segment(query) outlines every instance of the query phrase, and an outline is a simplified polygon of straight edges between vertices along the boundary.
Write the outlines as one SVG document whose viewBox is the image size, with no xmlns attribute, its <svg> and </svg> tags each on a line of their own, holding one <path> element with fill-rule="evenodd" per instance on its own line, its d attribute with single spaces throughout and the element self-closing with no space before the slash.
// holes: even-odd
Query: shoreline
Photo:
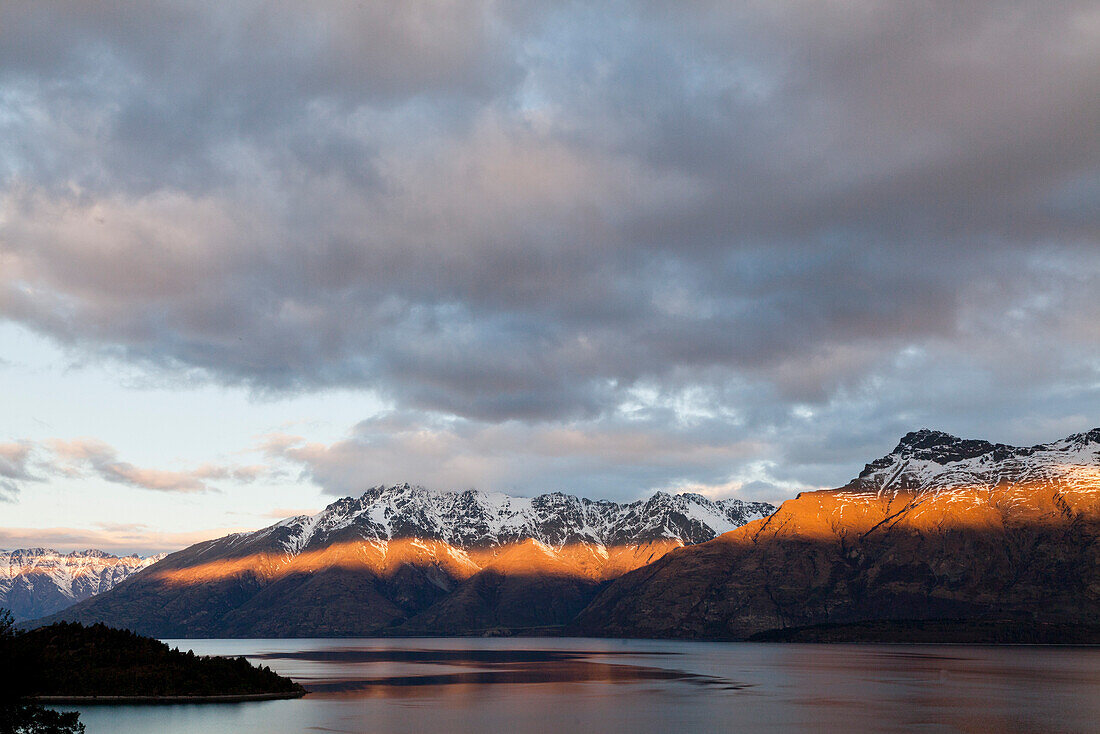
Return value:
<svg viewBox="0 0 1100 734">
<path fill-rule="evenodd" d="M 208 695 L 124 696 L 112 696 L 108 695 L 98 696 L 35 696 L 28 699 L 34 703 L 44 705 L 129 704 L 217 703 L 240 703 L 244 702 L 291 699 L 303 697 L 309 691 L 285 692 L 242 694 Z"/>
</svg>

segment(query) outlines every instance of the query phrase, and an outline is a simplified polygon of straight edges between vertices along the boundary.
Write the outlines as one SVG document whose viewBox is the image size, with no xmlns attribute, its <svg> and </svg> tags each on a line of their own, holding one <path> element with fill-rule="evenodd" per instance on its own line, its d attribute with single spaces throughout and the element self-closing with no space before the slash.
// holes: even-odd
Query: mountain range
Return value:
<svg viewBox="0 0 1100 734">
<path fill-rule="evenodd" d="M 645 500 L 628 503 L 594 501 L 559 493 L 523 498 L 472 491 L 449 493 L 405 485 L 372 488 L 359 497 L 339 499 L 314 516 L 296 516 L 255 532 L 230 535 L 180 550 L 110 591 L 64 611 L 54 619 L 88 622 L 100 621 L 159 637 L 208 636 L 324 636 L 400 634 L 473 634 L 560 629 L 574 617 L 610 579 L 654 561 L 674 548 L 706 541 L 774 511 L 773 505 L 730 500 L 713 501 L 700 495 L 658 493 Z"/>
<path fill-rule="evenodd" d="M 109 590 L 130 576 L 164 558 L 165 554 L 143 557 L 134 555 L 119 557 L 100 550 L 90 549 L 63 554 L 48 548 L 0 550 L 0 607 L 10 609 L 16 620 L 32 619 L 53 613 L 92 596 Z"/>
<path fill-rule="evenodd" d="M 742 639 L 776 629 L 890 620 L 965 620 L 983 624 L 1074 625 L 1097 626 L 1100 608 L 1100 428 L 1049 444 L 1023 448 L 959 438 L 927 429 L 906 435 L 890 454 L 866 466 L 858 477 L 840 489 L 806 492 L 786 502 L 770 517 L 746 525 L 708 543 L 673 551 L 652 564 L 624 575 L 601 592 L 573 623 L 574 632 L 591 635 Z"/>
<path fill-rule="evenodd" d="M 1100 428 L 1048 444 L 1018 448 L 926 430 L 906 434 L 891 453 L 871 463 L 844 487 L 803 493 L 776 508 L 765 504 L 661 493 L 628 505 L 552 493 L 529 499 L 473 492 L 443 493 L 410 486 L 380 487 L 335 502 L 316 515 L 290 518 L 262 530 L 208 541 L 173 554 L 105 592 L 48 618 L 112 624 L 159 637 L 546 634 L 741 639 L 799 629 L 799 639 L 813 639 L 812 629 L 829 625 L 857 638 L 861 623 L 891 634 L 912 632 L 911 623 L 935 622 L 920 632 L 962 640 L 1031 638 L 1028 629 L 1073 630 L 1100 633 Z"/>
</svg>

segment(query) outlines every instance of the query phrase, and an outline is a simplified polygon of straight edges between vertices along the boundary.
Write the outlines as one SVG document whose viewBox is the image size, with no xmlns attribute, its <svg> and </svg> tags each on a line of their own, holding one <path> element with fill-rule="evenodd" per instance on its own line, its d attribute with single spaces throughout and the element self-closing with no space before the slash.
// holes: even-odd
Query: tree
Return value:
<svg viewBox="0 0 1100 734">
<path fill-rule="evenodd" d="M 14 619 L 10 611 L 6 609 L 0 608 L 0 701 L 5 702 L 18 699 L 22 692 L 18 683 L 17 673 L 19 666 L 16 661 L 15 638 L 16 633 Z"/>
<path fill-rule="evenodd" d="M 86 728 L 79 720 L 79 713 L 63 713 L 32 704 L 15 702 L 8 704 L 0 704 L 0 732 L 7 734 L 83 734 Z"/>
<path fill-rule="evenodd" d="M 13 638 L 15 634 L 14 618 L 9 609 L 0 608 L 0 642 L 5 642 Z"/>
<path fill-rule="evenodd" d="M 17 654 L 16 645 L 17 632 L 13 616 L 9 610 L 0 608 L 0 734 L 82 734 L 86 728 L 79 721 L 78 713 L 61 713 L 25 701 L 20 682 L 25 679 L 26 672 L 15 658 Z"/>
</svg>

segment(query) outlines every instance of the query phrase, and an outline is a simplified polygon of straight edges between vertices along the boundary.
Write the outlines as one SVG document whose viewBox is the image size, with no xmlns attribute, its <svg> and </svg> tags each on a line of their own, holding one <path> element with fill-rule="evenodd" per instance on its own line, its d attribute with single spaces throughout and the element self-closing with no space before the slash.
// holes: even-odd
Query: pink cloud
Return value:
<svg viewBox="0 0 1100 734">
<path fill-rule="evenodd" d="M 182 493 L 215 491 L 212 481 L 226 481 L 245 483 L 256 481 L 268 473 L 268 468 L 262 465 L 241 465 L 206 463 L 189 470 L 175 470 L 141 467 L 119 459 L 116 449 L 105 442 L 92 438 L 51 439 L 38 443 L 27 441 L 0 445 L 0 493 L 6 490 L 14 496 L 25 482 L 52 476 L 72 479 L 92 476 L 114 483 L 152 491 Z M 35 466 L 44 477 L 32 475 L 29 470 L 32 455 L 37 455 Z"/>
</svg>

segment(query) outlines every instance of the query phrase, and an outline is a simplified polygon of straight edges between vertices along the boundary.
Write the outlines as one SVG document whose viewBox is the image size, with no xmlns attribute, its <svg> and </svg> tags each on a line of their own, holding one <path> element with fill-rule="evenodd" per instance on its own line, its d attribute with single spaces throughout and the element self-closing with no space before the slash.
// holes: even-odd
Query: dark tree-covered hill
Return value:
<svg viewBox="0 0 1100 734">
<path fill-rule="evenodd" d="M 265 667 L 255 667 L 243 658 L 204 657 L 174 649 L 159 641 L 99 624 L 86 627 L 78 623 L 59 623 L 17 635 L 12 643 L 15 666 L 24 673 L 24 688 L 31 696 L 72 697 L 98 696 L 155 697 L 177 697 L 247 696 L 261 694 L 301 695 L 305 691 L 299 685 Z"/>
</svg>

